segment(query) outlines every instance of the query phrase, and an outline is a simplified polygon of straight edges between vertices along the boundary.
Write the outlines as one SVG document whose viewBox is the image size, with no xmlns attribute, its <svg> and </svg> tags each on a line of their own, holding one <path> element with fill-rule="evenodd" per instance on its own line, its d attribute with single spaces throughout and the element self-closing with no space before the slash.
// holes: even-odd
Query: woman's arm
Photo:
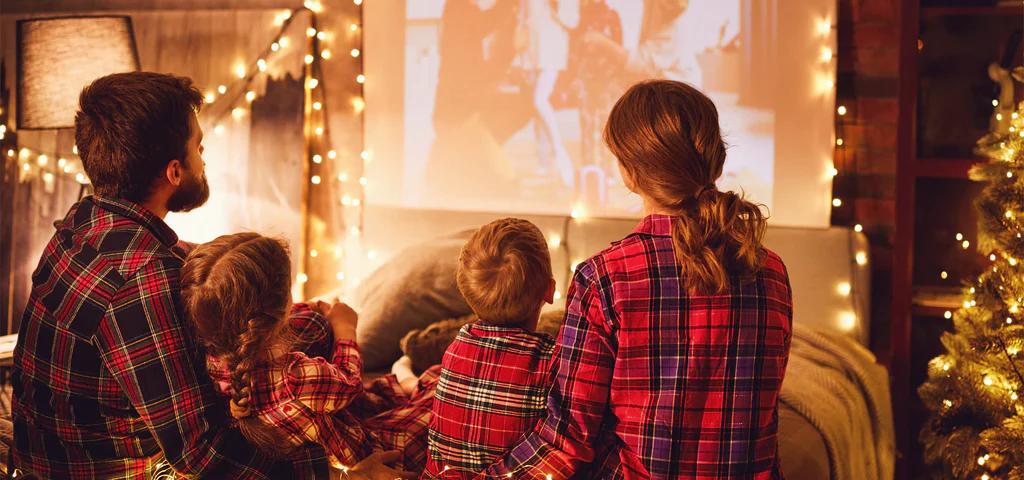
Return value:
<svg viewBox="0 0 1024 480">
<path fill-rule="evenodd" d="M 548 398 L 547 418 L 527 434 L 501 459 L 481 474 L 480 478 L 503 477 L 511 473 L 513 478 L 568 478 L 581 466 L 592 461 L 594 457 L 594 440 L 607 413 L 611 381 L 615 359 L 614 342 L 596 286 L 589 278 L 594 271 L 589 261 L 578 268 L 568 292 L 566 318 L 560 334 L 555 381 Z"/>
</svg>

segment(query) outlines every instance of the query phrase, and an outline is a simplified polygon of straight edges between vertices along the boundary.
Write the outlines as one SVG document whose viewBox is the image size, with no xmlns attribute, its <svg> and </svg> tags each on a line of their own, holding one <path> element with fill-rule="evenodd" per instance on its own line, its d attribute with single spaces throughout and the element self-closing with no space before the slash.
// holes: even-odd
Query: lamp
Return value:
<svg viewBox="0 0 1024 480">
<path fill-rule="evenodd" d="M 17 125 L 19 129 L 47 129 L 72 128 L 81 90 L 95 79 L 108 74 L 139 70 L 139 63 L 130 16 L 80 16 L 21 20 L 17 22 Z"/>
</svg>

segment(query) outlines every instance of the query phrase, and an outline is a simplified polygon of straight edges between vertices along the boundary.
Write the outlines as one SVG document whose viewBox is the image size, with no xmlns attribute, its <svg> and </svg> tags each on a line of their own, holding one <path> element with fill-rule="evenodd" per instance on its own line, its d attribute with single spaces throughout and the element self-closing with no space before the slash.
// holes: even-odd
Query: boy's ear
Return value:
<svg viewBox="0 0 1024 480">
<path fill-rule="evenodd" d="M 548 304 L 554 304 L 554 294 L 556 287 L 556 282 L 554 279 L 550 279 L 548 288 L 545 294 L 545 302 Z"/>
<path fill-rule="evenodd" d="M 181 161 L 175 159 L 170 161 L 165 169 L 165 176 L 167 181 L 172 185 L 176 187 L 181 185 L 184 179 L 185 169 Z"/>
</svg>

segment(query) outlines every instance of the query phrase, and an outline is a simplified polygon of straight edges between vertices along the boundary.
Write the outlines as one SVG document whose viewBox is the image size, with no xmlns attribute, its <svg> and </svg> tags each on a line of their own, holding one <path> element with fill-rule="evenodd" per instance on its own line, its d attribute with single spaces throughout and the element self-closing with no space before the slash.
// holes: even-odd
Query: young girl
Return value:
<svg viewBox="0 0 1024 480">
<path fill-rule="evenodd" d="M 761 244 L 766 222 L 760 207 L 731 192 L 719 191 L 715 183 L 722 174 L 726 153 L 714 104 L 698 90 L 677 81 L 647 81 L 630 88 L 613 108 L 604 131 L 607 144 L 617 158 L 626 186 L 643 198 L 645 217 L 632 233 L 578 266 L 567 294 L 566 314 L 555 360 L 556 380 L 550 391 L 546 418 L 485 473 L 487 478 L 567 478 L 575 474 L 582 478 L 781 479 L 777 452 L 778 398 L 789 354 L 792 314 L 791 293 L 784 261 Z"/>
<path fill-rule="evenodd" d="M 351 466 L 378 450 L 400 450 L 402 468 L 421 470 L 425 461 L 426 433 L 429 421 L 436 371 L 428 372 L 420 379 L 420 388 L 411 396 L 402 390 L 394 376 L 384 376 L 364 389 L 361 377 L 362 361 L 355 341 L 356 313 L 344 303 L 290 306 L 291 279 L 289 254 L 283 243 L 251 232 L 223 236 L 196 248 L 186 259 L 181 278 L 183 308 L 207 349 L 209 371 L 222 393 L 230 398 L 231 410 L 244 436 L 272 457 L 286 456 L 295 446 L 307 442 L 320 443 L 341 466 Z"/>
</svg>

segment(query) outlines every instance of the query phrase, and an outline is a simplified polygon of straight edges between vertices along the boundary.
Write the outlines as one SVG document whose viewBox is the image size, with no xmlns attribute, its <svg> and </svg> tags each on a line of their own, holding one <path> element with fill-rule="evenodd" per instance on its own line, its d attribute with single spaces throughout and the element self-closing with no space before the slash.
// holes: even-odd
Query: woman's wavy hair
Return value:
<svg viewBox="0 0 1024 480">
<path fill-rule="evenodd" d="M 286 311 L 290 303 L 291 274 L 288 249 L 283 242 L 253 233 L 239 233 L 219 237 L 211 242 L 198 246 L 187 258 L 181 272 L 182 300 L 186 316 L 196 330 L 208 353 L 227 363 L 233 392 L 232 401 L 237 405 L 247 404 L 251 393 L 251 375 L 255 366 L 271 361 L 272 348 L 287 348 L 293 340 L 287 326 Z M 286 456 L 292 447 L 277 430 L 252 414 L 236 416 L 242 434 L 265 453 L 276 458 Z"/>
<path fill-rule="evenodd" d="M 721 294 L 730 289 L 735 279 L 750 279 L 762 268 L 764 253 L 762 242 L 766 226 L 766 216 L 761 206 L 745 200 L 742 194 L 718 191 L 715 183 L 722 173 L 727 149 L 720 132 L 717 109 L 708 97 L 685 83 L 666 80 L 650 80 L 634 85 L 620 98 L 611 111 L 604 133 L 605 141 L 628 175 L 633 188 L 676 217 L 672 234 L 674 249 L 681 267 L 683 283 L 689 291 L 700 294 Z"/>
</svg>

